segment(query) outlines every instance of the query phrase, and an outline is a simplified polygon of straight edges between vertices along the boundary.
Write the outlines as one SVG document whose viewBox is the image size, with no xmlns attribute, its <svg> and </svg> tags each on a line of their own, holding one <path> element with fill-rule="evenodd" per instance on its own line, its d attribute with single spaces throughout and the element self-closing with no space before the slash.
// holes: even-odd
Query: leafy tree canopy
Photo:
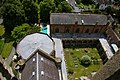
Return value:
<svg viewBox="0 0 120 80">
<path fill-rule="evenodd" d="M 67 1 L 65 0 L 54 0 L 54 1 L 57 7 L 62 1 Z"/>
<path fill-rule="evenodd" d="M 11 36 L 16 40 L 14 41 L 18 42 L 24 37 L 29 34 L 33 33 L 40 32 L 40 27 L 38 26 L 30 26 L 29 24 L 25 23 L 20 26 L 15 27 L 12 32 L 12 35 Z"/>
<path fill-rule="evenodd" d="M 93 4 L 95 2 L 92 0 L 81 0 L 81 2 L 85 5 Z"/>
<path fill-rule="evenodd" d="M 66 2 L 68 1 L 63 1 L 58 5 L 58 9 L 57 12 L 72 12 L 72 8 L 69 4 L 69 3 Z"/>
<path fill-rule="evenodd" d="M 38 7 L 37 6 L 33 1 L 29 0 L 23 0 L 22 5 L 23 3 L 23 8 L 25 12 L 26 22 L 30 24 L 33 24 L 37 22 L 38 20 Z"/>
<path fill-rule="evenodd" d="M 25 14 L 24 15 L 24 10 L 22 10 L 22 3 L 21 5 L 20 1 L 16 0 L 12 1 L 14 0 L 6 0 L 6 1 L 0 9 L 0 12 L 3 12 L 1 13 L 2 15 L 4 20 L 3 23 L 6 29 L 6 30 L 10 32 L 15 26 L 20 25 L 24 22 Z"/>
<path fill-rule="evenodd" d="M 50 14 L 50 13 L 55 11 L 55 5 L 54 0 L 43 0 L 40 4 L 40 18 L 41 16 L 42 20 L 47 21 L 49 21 L 49 17 L 51 16 L 49 16 Z"/>
<path fill-rule="evenodd" d="M 23 24 L 20 26 L 15 27 L 13 31 L 12 30 L 12 35 L 11 36 L 16 40 L 14 41 L 18 41 L 25 36 L 30 33 L 30 25 L 26 23 L 24 24 Z"/>
<path fill-rule="evenodd" d="M 86 67 L 90 65 L 91 63 L 91 58 L 87 55 L 83 55 L 85 56 L 82 56 L 81 60 L 81 64 Z"/>
</svg>

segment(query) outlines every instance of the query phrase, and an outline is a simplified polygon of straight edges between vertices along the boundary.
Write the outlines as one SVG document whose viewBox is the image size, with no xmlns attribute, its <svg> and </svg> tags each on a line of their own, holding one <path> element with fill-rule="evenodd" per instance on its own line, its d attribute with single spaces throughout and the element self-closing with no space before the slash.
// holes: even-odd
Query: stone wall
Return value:
<svg viewBox="0 0 120 80">
<path fill-rule="evenodd" d="M 120 48 L 119 51 L 109 60 L 108 60 L 104 66 L 92 77 L 91 78 L 90 80 L 119 80 L 119 79 L 116 78 L 120 76 L 115 74 L 119 72 L 120 74 L 119 70 L 120 72 Z M 113 77 L 114 77 L 114 78 L 113 79 Z M 110 79 L 110 78 L 111 78 L 112 79 Z"/>
<path fill-rule="evenodd" d="M 114 44 L 112 43 L 117 44 L 118 47 L 120 47 L 120 38 L 115 31 L 112 30 L 112 28 L 109 28 L 106 33 L 107 35 L 108 42 Z"/>
<path fill-rule="evenodd" d="M 107 29 L 107 25 L 96 25 L 98 24 L 94 25 L 84 25 L 70 24 L 72 25 L 62 24 L 59 25 L 57 24 L 58 25 L 52 24 L 50 28 L 51 34 L 56 33 L 105 33 Z"/>
</svg>

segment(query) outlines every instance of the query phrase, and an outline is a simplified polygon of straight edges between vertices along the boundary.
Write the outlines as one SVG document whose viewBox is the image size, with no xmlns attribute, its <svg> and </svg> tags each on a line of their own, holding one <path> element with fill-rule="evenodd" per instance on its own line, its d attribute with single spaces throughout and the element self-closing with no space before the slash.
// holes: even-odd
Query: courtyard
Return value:
<svg viewBox="0 0 120 80">
<path fill-rule="evenodd" d="M 71 80 L 71 79 L 80 78 L 80 76 L 88 76 L 92 73 L 96 72 L 100 69 L 103 64 L 102 65 L 102 60 L 101 60 L 97 50 L 96 48 L 65 48 L 64 51 L 65 59 L 66 63 L 66 67 L 68 75 L 68 79 Z M 90 65 L 86 66 L 81 64 L 81 60 L 84 55 L 85 57 L 85 55 L 89 56 L 91 60 L 90 63 L 91 61 Z"/>
</svg>

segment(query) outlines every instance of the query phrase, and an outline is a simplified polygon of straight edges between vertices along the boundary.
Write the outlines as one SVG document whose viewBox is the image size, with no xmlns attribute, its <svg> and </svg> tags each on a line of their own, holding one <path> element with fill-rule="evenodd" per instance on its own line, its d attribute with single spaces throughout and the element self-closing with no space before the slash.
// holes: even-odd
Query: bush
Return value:
<svg viewBox="0 0 120 80">
<path fill-rule="evenodd" d="M 81 65 L 85 66 L 86 67 L 90 65 L 92 60 L 91 59 L 88 55 L 84 55 L 83 57 L 82 55 L 81 61 Z"/>
<path fill-rule="evenodd" d="M 68 69 L 68 73 L 71 74 L 75 73 L 74 72 L 73 69 Z"/>
</svg>

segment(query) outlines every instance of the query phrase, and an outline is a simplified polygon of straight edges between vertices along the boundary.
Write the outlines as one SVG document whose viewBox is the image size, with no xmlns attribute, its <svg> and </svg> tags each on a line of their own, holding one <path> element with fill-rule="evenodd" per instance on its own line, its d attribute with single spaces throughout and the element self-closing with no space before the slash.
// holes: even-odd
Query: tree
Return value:
<svg viewBox="0 0 120 80">
<path fill-rule="evenodd" d="M 81 2 L 85 5 L 95 4 L 94 3 L 94 1 L 92 0 L 81 0 Z"/>
<path fill-rule="evenodd" d="M 34 24 L 34 23 L 38 22 L 38 7 L 37 6 L 33 1 L 29 0 L 23 0 L 22 5 L 23 3 L 23 8 L 25 12 L 26 22 L 30 24 Z"/>
<path fill-rule="evenodd" d="M 109 6 L 104 10 L 108 13 L 106 14 L 116 14 L 117 12 L 118 11 L 110 6 Z"/>
<path fill-rule="evenodd" d="M 38 4 L 42 1 L 44 0 L 38 0 Z"/>
<path fill-rule="evenodd" d="M 88 55 L 84 55 L 83 57 L 82 55 L 81 62 L 82 65 L 87 67 L 88 66 L 91 64 L 91 59 Z"/>
<path fill-rule="evenodd" d="M 12 30 L 12 35 L 11 35 L 14 39 L 17 43 L 18 42 L 24 37 L 29 34 L 33 33 L 40 32 L 40 27 L 38 26 L 30 26 L 29 24 L 25 23 L 20 26 L 15 27 L 13 31 Z"/>
<path fill-rule="evenodd" d="M 54 0 L 54 1 L 57 7 L 62 1 L 67 1 L 65 0 Z"/>
<path fill-rule="evenodd" d="M 70 4 L 66 2 L 68 1 L 62 1 L 58 6 L 57 12 L 72 12 L 72 7 L 69 5 Z"/>
<path fill-rule="evenodd" d="M 42 19 L 42 20 L 47 22 L 48 20 L 49 22 L 50 13 L 55 11 L 55 5 L 54 0 L 43 0 L 40 4 L 40 16 Z"/>
<path fill-rule="evenodd" d="M 6 0 L 6 1 L 0 9 L 0 12 L 3 12 L 1 13 L 2 15 L 4 20 L 3 23 L 5 27 L 5 28 L 8 32 L 12 31 L 15 26 L 20 25 L 24 22 L 25 17 L 24 10 L 22 10 L 22 3 L 21 5 L 20 1 L 16 0 Z"/>
<path fill-rule="evenodd" d="M 18 42 L 20 40 L 28 34 L 30 34 L 30 27 L 31 29 L 30 25 L 25 23 L 26 24 L 23 24 L 20 26 L 15 27 L 13 31 L 12 30 L 12 35 L 11 35 L 15 40 L 16 41 Z"/>
<path fill-rule="evenodd" d="M 0 0 L 0 8 L 2 6 L 5 1 L 4 0 Z"/>
</svg>

